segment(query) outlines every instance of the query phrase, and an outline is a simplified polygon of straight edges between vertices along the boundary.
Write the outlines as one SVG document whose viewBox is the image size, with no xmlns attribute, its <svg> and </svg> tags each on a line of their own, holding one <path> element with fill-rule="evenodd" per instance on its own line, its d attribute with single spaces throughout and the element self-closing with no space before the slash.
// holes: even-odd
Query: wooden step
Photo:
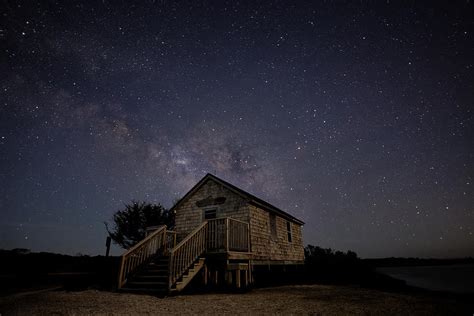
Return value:
<svg viewBox="0 0 474 316">
<path fill-rule="evenodd" d="M 192 265 L 190 269 L 188 269 L 182 277 L 181 277 L 179 281 L 174 284 L 171 289 L 172 292 L 182 291 L 197 274 L 204 265 L 205 261 L 205 258 L 199 258 L 199 260 Z"/>
<path fill-rule="evenodd" d="M 146 269 L 159 270 L 168 270 L 168 265 L 146 265 L 144 268 Z"/>
<path fill-rule="evenodd" d="M 168 266 L 161 266 L 163 267 L 157 266 L 148 266 L 144 267 L 144 270 L 148 270 L 161 271 L 168 271 Z"/>
<path fill-rule="evenodd" d="M 140 274 L 133 277 L 133 281 L 156 281 L 160 282 L 160 281 L 164 282 L 168 281 L 169 277 L 168 274 L 164 275 L 154 275 L 144 274 Z"/>
<path fill-rule="evenodd" d="M 169 262 L 151 262 L 147 264 L 149 265 L 147 266 L 154 266 L 167 267 L 169 266 Z"/>
<path fill-rule="evenodd" d="M 134 281 L 127 282 L 127 288 L 168 288 L 168 282 L 164 281 L 138 281 L 132 280 Z"/>
<path fill-rule="evenodd" d="M 168 266 L 162 266 L 164 267 L 156 266 L 146 266 L 142 269 L 144 270 L 148 270 L 161 271 L 168 271 Z"/>
<path fill-rule="evenodd" d="M 145 273 L 158 274 L 162 273 L 164 274 L 168 274 L 168 269 L 163 269 L 151 268 L 147 268 L 138 273 Z"/>
<path fill-rule="evenodd" d="M 151 261 L 156 262 L 169 262 L 170 258 L 169 260 L 169 257 L 159 257 L 155 258 Z"/>
</svg>

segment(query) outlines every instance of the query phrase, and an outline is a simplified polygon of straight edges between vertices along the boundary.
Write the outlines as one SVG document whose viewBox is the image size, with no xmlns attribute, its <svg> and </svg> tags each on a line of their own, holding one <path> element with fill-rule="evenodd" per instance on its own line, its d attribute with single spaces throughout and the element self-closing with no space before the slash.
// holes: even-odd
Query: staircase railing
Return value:
<svg viewBox="0 0 474 316">
<path fill-rule="evenodd" d="M 205 221 L 170 251 L 169 272 L 169 285 L 172 286 L 186 271 L 206 249 L 206 241 L 208 222 Z"/>
<path fill-rule="evenodd" d="M 132 273 L 141 265 L 150 258 L 156 254 L 159 250 L 167 247 L 168 237 L 170 232 L 167 233 L 166 226 L 161 226 L 160 228 L 150 234 L 144 239 L 128 250 L 121 256 L 120 270 L 119 274 L 118 287 L 119 289 L 123 287 L 131 273 Z"/>
</svg>

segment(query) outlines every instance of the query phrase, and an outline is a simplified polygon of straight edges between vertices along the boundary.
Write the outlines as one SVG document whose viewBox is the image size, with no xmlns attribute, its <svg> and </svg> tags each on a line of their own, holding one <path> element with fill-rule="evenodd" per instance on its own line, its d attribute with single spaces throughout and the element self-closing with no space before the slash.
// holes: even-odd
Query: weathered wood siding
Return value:
<svg viewBox="0 0 474 316">
<path fill-rule="evenodd" d="M 254 260 L 297 261 L 304 261 L 304 252 L 301 226 L 291 221 L 292 241 L 288 242 L 287 231 L 287 220 L 277 215 L 276 216 L 276 238 L 272 237 L 270 225 L 270 212 L 249 204 L 250 216 L 251 246 Z"/>
<path fill-rule="evenodd" d="M 175 229 L 178 233 L 178 240 L 182 239 L 203 222 L 203 210 L 207 208 L 217 207 L 217 217 L 230 217 L 250 223 L 250 244 L 254 260 L 273 261 L 304 261 L 304 252 L 301 226 L 291 221 L 292 241 L 288 242 L 287 229 L 287 220 L 277 215 L 276 218 L 276 237 L 272 236 L 270 225 L 270 213 L 267 211 L 256 206 L 249 204 L 247 200 L 220 184 L 210 179 L 205 183 L 195 192 L 188 197 L 176 210 Z M 226 199 L 222 204 L 199 206 L 197 202 L 205 200 L 209 201 Z"/>
<path fill-rule="evenodd" d="M 248 222 L 249 220 L 249 212 L 247 206 L 247 201 L 239 195 L 230 190 L 211 179 L 205 183 L 176 209 L 175 228 L 178 233 L 178 239 L 182 239 L 203 222 L 203 209 L 211 207 L 217 207 L 217 217 L 228 217 Z M 224 203 L 216 205 L 209 205 L 201 207 L 196 204 L 199 201 L 207 199 L 212 199 L 223 198 L 224 196 L 225 200 Z"/>
</svg>

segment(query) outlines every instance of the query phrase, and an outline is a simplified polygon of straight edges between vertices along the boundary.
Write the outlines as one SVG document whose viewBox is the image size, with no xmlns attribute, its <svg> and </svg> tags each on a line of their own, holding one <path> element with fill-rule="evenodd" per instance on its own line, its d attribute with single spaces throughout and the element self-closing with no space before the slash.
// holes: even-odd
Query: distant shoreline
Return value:
<svg viewBox="0 0 474 316">
<path fill-rule="evenodd" d="M 468 263 L 458 264 L 444 265 L 416 266 L 398 266 L 382 267 L 376 268 L 376 272 L 386 275 L 392 278 L 404 281 L 408 287 L 413 287 L 432 292 L 451 293 L 457 295 L 461 295 L 474 296 L 474 264 Z"/>
<path fill-rule="evenodd" d="M 474 258 L 470 257 L 462 258 L 442 259 L 436 258 L 415 258 L 393 257 L 389 257 L 387 258 L 374 258 L 360 259 L 365 263 L 375 268 L 378 267 L 400 267 L 404 266 L 408 267 L 413 266 L 440 266 L 444 265 L 465 264 L 474 264 Z"/>
</svg>

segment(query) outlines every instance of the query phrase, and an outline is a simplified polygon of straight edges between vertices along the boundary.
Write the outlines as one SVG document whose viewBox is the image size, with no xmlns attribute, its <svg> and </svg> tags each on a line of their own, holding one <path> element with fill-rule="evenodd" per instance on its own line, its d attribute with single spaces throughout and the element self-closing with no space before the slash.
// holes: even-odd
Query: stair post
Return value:
<svg viewBox="0 0 474 316">
<path fill-rule="evenodd" d="M 225 244 L 226 248 L 226 252 L 230 251 L 229 250 L 229 230 L 230 232 L 229 225 L 229 220 L 228 216 L 225 220 L 226 232 Z"/>
</svg>

